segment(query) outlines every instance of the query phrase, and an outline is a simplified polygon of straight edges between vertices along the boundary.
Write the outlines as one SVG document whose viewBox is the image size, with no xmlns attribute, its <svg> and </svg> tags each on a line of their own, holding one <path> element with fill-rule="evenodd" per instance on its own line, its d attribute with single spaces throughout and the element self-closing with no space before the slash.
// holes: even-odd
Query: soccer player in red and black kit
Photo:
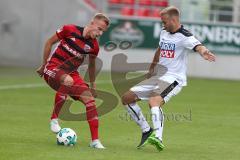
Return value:
<svg viewBox="0 0 240 160">
<path fill-rule="evenodd" d="M 80 27 L 75 25 L 65 25 L 61 28 L 51 37 L 46 41 L 44 48 L 43 62 L 41 66 L 37 69 L 37 73 L 42 77 L 43 76 L 48 85 L 52 88 L 57 91 L 55 98 L 55 102 L 53 112 L 51 118 L 50 127 L 52 131 L 56 133 L 60 131 L 61 127 L 59 126 L 58 119 L 58 115 L 62 107 L 68 96 L 72 97 L 75 100 L 81 101 L 86 107 L 86 112 L 91 134 L 92 140 L 90 144 L 90 147 L 99 149 L 103 149 L 104 147 L 98 138 L 98 128 L 99 124 L 98 119 L 98 115 L 94 98 L 96 95 L 95 88 L 96 90 L 95 79 L 95 60 L 97 56 L 99 51 L 99 47 L 98 42 L 96 38 L 102 35 L 107 29 L 109 25 L 110 21 L 108 17 L 101 13 L 97 13 L 92 19 L 90 23 L 84 27 Z M 89 62 L 88 69 L 89 73 L 90 85 L 87 84 L 79 74 L 77 70 L 84 60 L 84 59 L 88 55 Z M 55 50 L 51 53 L 52 46 L 59 41 L 59 43 Z"/>
</svg>

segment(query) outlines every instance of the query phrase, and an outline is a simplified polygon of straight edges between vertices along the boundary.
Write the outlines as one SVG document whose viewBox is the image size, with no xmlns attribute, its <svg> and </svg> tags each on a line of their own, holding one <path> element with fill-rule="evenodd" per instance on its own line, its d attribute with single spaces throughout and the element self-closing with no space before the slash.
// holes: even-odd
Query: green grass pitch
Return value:
<svg viewBox="0 0 240 160">
<path fill-rule="evenodd" d="M 240 81 L 211 80 L 203 79 L 189 78 L 188 84 L 179 95 L 171 99 L 171 101 L 164 106 L 164 111 L 166 115 L 164 131 L 164 144 L 166 147 L 164 151 L 159 152 L 152 146 L 148 145 L 141 150 L 137 150 L 136 147 L 140 140 L 141 133 L 137 125 L 126 116 L 125 111 L 120 102 L 114 110 L 105 115 L 100 117 L 100 136 L 102 143 L 108 148 L 105 150 L 95 150 L 88 147 L 90 140 L 90 135 L 87 122 L 81 122 L 61 121 L 62 127 L 69 127 L 75 130 L 78 136 L 78 141 L 76 146 L 70 147 L 57 146 L 55 136 L 49 129 L 49 119 L 52 108 L 54 96 L 54 91 L 47 86 L 21 87 L 27 84 L 46 84 L 32 70 L 24 69 L 7 68 L 1 67 L 0 72 L 0 160 L 51 160 L 56 159 L 61 160 L 91 160 L 95 159 L 100 160 L 157 160 L 161 159 L 170 160 L 218 160 L 222 159 L 227 160 L 239 160 L 240 158 L 240 97 Z M 110 83 L 98 83 L 97 88 L 109 92 L 117 96 L 116 92 Z M 70 109 L 74 112 L 84 111 L 83 105 L 75 101 Z M 98 76 L 97 81 L 101 82 L 106 81 L 110 82 L 110 77 L 108 73 L 103 73 Z M 146 102 L 141 102 L 140 104 L 151 125 L 148 106 Z"/>
</svg>

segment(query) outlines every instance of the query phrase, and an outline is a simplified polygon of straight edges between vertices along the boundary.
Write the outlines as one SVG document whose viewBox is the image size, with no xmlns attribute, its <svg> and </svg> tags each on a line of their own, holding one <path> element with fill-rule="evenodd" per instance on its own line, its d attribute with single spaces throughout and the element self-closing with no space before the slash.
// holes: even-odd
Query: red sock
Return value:
<svg viewBox="0 0 240 160">
<path fill-rule="evenodd" d="M 98 128 L 99 126 L 98 115 L 96 107 L 95 102 L 94 100 L 91 100 L 89 101 L 85 104 L 86 108 L 87 119 L 88 121 L 91 134 L 92 140 L 98 139 Z"/>
<path fill-rule="evenodd" d="M 63 105 L 67 98 L 67 96 L 62 94 L 58 92 L 57 92 L 55 96 L 55 100 L 54 107 L 51 117 L 51 119 L 55 119 L 58 118 L 59 113 Z"/>
</svg>

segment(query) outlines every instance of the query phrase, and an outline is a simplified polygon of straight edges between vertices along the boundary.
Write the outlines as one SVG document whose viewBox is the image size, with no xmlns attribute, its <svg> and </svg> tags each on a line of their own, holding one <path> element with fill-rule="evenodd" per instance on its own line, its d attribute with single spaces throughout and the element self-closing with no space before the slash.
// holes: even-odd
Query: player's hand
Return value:
<svg viewBox="0 0 240 160">
<path fill-rule="evenodd" d="M 98 97 L 97 96 L 96 90 L 94 88 L 90 88 L 90 92 L 91 92 L 94 98 Z"/>
<path fill-rule="evenodd" d="M 92 94 L 95 99 L 97 97 L 96 88 L 96 84 L 94 83 L 90 83 L 90 91 Z"/>
<path fill-rule="evenodd" d="M 148 79 L 153 76 L 154 72 L 154 69 L 151 69 L 151 67 L 146 75 L 147 80 Z"/>
<path fill-rule="evenodd" d="M 39 67 L 36 71 L 40 77 L 42 77 L 44 73 L 44 67 L 46 66 L 43 65 Z"/>
<path fill-rule="evenodd" d="M 214 62 L 216 60 L 216 56 L 211 52 L 208 50 L 204 52 L 202 56 L 204 59 L 209 61 L 210 62 Z"/>
</svg>

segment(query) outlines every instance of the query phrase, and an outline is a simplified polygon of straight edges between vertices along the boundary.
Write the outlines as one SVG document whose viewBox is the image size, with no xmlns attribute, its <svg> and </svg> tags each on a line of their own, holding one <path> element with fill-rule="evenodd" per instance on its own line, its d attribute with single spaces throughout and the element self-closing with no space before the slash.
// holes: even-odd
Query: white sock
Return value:
<svg viewBox="0 0 240 160">
<path fill-rule="evenodd" d="M 163 112 L 161 108 L 162 107 L 156 106 L 155 106 L 151 108 L 152 118 L 152 119 L 154 130 L 156 130 L 156 137 L 160 139 L 161 141 L 162 139 L 163 128 L 164 118 Z"/>
<path fill-rule="evenodd" d="M 137 103 L 130 103 L 132 104 L 128 104 L 126 107 L 128 112 L 131 117 L 140 127 L 143 133 L 149 131 L 150 129 L 150 127 L 143 114 L 140 107 L 139 107 Z"/>
</svg>

